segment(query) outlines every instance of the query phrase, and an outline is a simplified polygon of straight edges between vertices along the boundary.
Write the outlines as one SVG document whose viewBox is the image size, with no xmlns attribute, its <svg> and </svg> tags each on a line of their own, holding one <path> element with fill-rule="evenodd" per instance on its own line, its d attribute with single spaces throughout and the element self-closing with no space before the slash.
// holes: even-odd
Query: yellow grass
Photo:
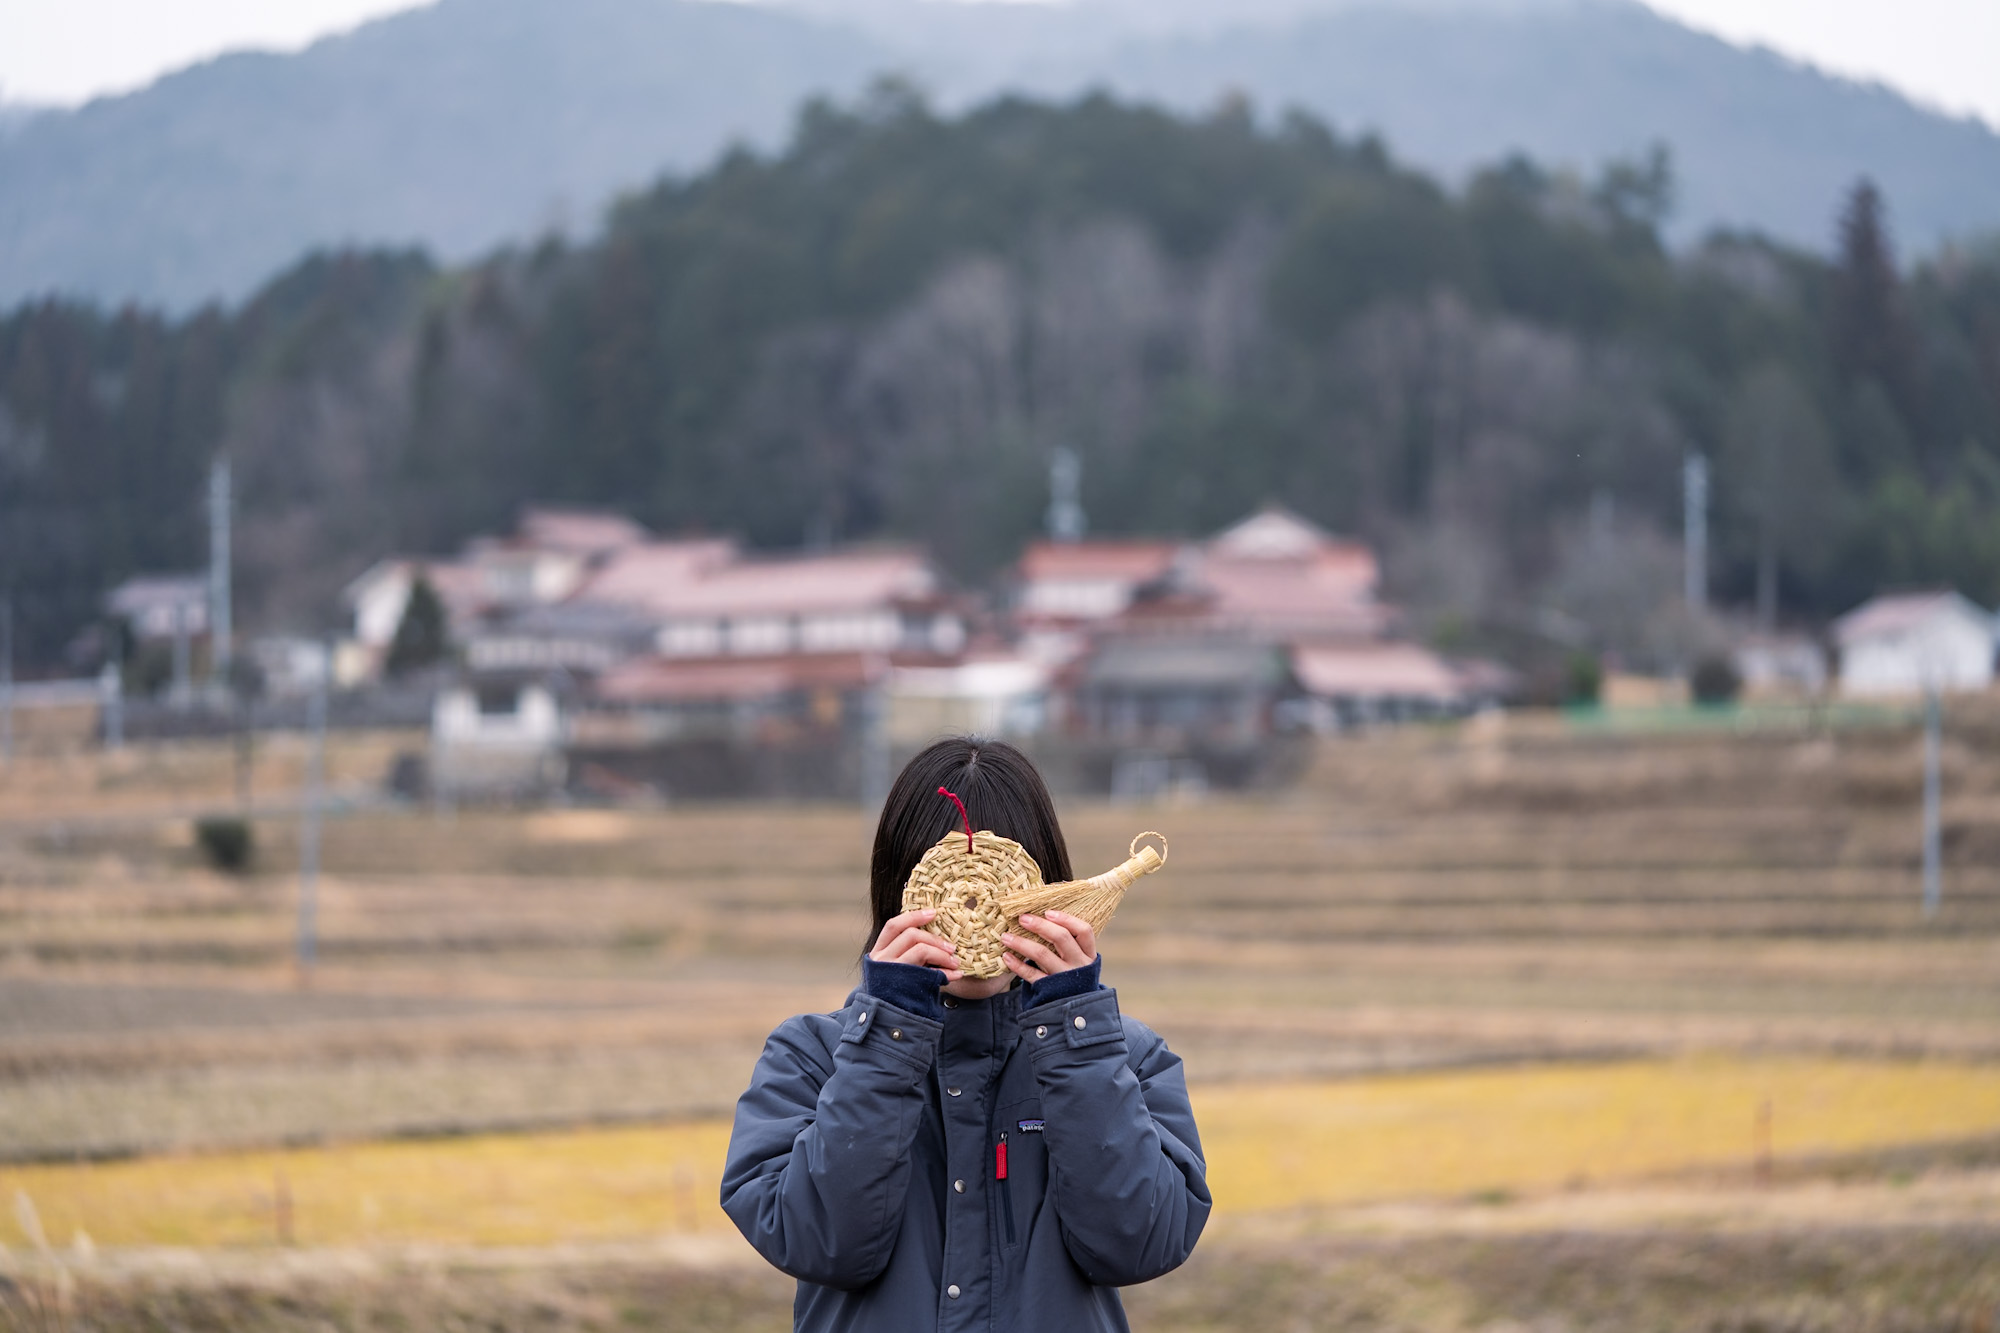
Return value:
<svg viewBox="0 0 2000 1333">
<path fill-rule="evenodd" d="M 60 1243 L 81 1229 L 97 1244 L 219 1247 L 267 1244 L 281 1240 L 288 1208 L 290 1239 L 301 1245 L 340 1246 L 379 1244 L 529 1245 L 560 1241 L 595 1241 L 728 1227 L 716 1201 L 729 1126 L 718 1120 L 680 1125 L 395 1142 L 284 1151 L 152 1158 L 129 1162 L 35 1167 L 0 1171 L 0 1188 L 25 1190 L 38 1208 L 52 1242 Z"/>
<path fill-rule="evenodd" d="M 2000 1067 L 1961 1064 L 1706 1057 L 1402 1076 L 1326 1083 L 1243 1085 L 1196 1089 L 1195 1101 L 1218 1207 L 1246 1211 L 1393 1198 L 1544 1189 L 1716 1165 L 1751 1164 L 1759 1104 L 1770 1101 L 1772 1147 L 1778 1158 L 1846 1152 L 1898 1144 L 1945 1141 L 2000 1133 Z"/>
<path fill-rule="evenodd" d="M 1412 1075 L 1332 1082 L 1221 1086 L 1196 1091 L 1218 1206 L 1239 1212 L 1409 1197 L 1452 1197 L 1614 1180 L 1691 1167 L 1749 1162 L 1758 1104 L 1770 1100 L 1777 1155 L 1786 1157 L 2000 1133 L 2000 1068 L 1963 1064 L 1716 1058 Z M 672 1125 L 0 1169 L 0 1190 L 28 1192 L 58 1244 L 82 1230 L 100 1245 L 252 1246 L 288 1238 L 301 1245 L 441 1244 L 512 1245 L 606 1240 L 728 1228 L 716 1201 L 726 1122 Z"/>
</svg>

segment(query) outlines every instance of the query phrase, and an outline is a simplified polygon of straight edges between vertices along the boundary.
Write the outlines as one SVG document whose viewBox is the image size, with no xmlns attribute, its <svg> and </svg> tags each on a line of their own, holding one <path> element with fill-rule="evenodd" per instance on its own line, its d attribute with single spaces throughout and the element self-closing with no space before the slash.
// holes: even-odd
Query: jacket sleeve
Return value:
<svg viewBox="0 0 2000 1333">
<path fill-rule="evenodd" d="M 934 1062 L 941 1025 L 862 995 L 844 1012 L 842 1030 L 829 1063 L 824 1044 L 802 1019 L 789 1020 L 769 1038 L 749 1086 L 738 1102 L 721 1189 L 721 1205 L 752 1245 L 775 1267 L 801 1280 L 841 1289 L 863 1287 L 885 1270 L 907 1207 L 912 1142 L 926 1102 L 925 1081 Z"/>
<path fill-rule="evenodd" d="M 1147 1281 L 1175 1268 L 1189 1257 L 1211 1210 L 1204 1163 L 1180 1060 L 1157 1037 L 1134 1025 L 1143 1049 L 1133 1053 L 1113 990 L 1103 989 L 1023 1013 L 1023 1038 L 1034 1060 L 1049 1158 L 1051 1199 L 1069 1254 L 1088 1279 L 1096 1285 L 1121 1286 Z"/>
</svg>

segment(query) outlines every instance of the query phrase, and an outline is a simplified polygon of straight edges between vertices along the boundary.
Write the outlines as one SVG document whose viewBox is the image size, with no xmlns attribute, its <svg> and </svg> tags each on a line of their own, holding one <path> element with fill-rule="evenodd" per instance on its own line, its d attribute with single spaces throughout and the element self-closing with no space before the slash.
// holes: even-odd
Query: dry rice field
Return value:
<svg viewBox="0 0 2000 1333">
<path fill-rule="evenodd" d="M 1330 743 L 1294 790 L 1138 809 L 1077 802 L 1063 812 L 1080 871 L 1114 863 L 1140 828 L 1165 831 L 1170 865 L 1136 889 L 1105 938 L 1107 981 L 1188 1060 L 1220 1205 L 1214 1233 L 1190 1268 L 1131 1295 L 1137 1327 L 1995 1329 L 2000 1257 L 2000 710 L 1954 708 L 1946 734 L 1945 906 L 1931 921 L 1918 912 L 1918 738 L 1905 726 L 1829 731 L 1792 725 L 1640 735 L 1515 718 Z M 378 786 L 404 736 L 344 739 L 335 748 L 314 970 L 295 968 L 298 742 L 260 738 L 250 788 L 258 857 L 244 877 L 212 872 L 194 851 L 192 819 L 239 808 L 235 757 L 226 746 L 24 758 L 0 772 L 0 1187 L 33 1203 L 54 1249 L 9 1242 L 28 1296 L 70 1272 L 69 1310 L 89 1327 L 784 1327 L 783 1286 L 738 1253 L 712 1205 L 722 1123 L 767 1029 L 789 1012 L 836 1005 L 855 980 L 868 823 L 855 809 L 433 810 L 385 803 Z"/>
</svg>

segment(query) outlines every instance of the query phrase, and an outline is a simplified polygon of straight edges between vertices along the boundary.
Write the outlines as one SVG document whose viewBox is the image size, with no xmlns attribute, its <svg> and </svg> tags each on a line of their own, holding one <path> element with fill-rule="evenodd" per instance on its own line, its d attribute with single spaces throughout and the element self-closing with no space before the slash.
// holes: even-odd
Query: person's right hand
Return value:
<svg viewBox="0 0 2000 1333">
<path fill-rule="evenodd" d="M 918 909 L 894 917 L 885 924 L 869 957 L 872 961 L 902 963 L 943 970 L 947 984 L 963 977 L 957 963 L 955 947 L 926 928 L 936 915 L 936 909 Z"/>
</svg>

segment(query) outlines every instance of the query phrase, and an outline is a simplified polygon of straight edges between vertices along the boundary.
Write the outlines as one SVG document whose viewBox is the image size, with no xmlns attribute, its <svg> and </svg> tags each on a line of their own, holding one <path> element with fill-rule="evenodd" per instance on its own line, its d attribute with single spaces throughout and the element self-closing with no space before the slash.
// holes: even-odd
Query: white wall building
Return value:
<svg viewBox="0 0 2000 1333">
<path fill-rule="evenodd" d="M 945 735 L 972 734 L 1007 737 L 1037 734 L 1046 726 L 1050 673 L 1046 665 L 1023 656 L 978 657 L 948 666 L 897 667 L 891 674 L 888 690 L 888 730 L 891 741 L 917 746 Z"/>
<path fill-rule="evenodd" d="M 567 719 L 558 676 L 498 675 L 462 682 L 439 692 L 432 707 L 431 781 L 439 792 L 459 796 L 541 793 L 560 787 L 564 773 L 562 748 L 567 732 Z"/>
<path fill-rule="evenodd" d="M 1996 623 L 1992 615 L 1952 590 L 1877 597 L 1843 617 L 1834 626 L 1840 653 L 1839 682 L 1841 694 L 1856 697 L 1914 696 L 1933 689 L 1945 692 L 1984 690 L 1994 679 Z"/>
</svg>

